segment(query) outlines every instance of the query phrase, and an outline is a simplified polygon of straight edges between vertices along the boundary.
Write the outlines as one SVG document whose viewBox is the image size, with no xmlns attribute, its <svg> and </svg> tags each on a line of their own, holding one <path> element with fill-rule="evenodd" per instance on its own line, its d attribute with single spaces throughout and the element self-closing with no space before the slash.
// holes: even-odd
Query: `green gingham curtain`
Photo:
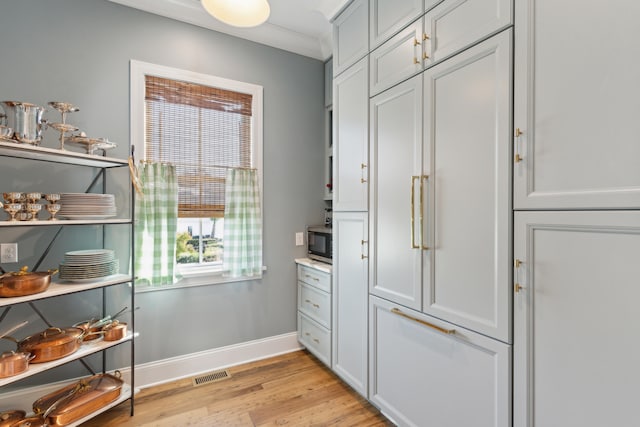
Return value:
<svg viewBox="0 0 640 427">
<path fill-rule="evenodd" d="M 223 268 L 229 277 L 238 277 L 242 276 L 257 277 L 262 276 L 262 230 L 257 170 L 241 169 L 229 169 L 227 173 L 225 193 L 224 238 Z"/>
<path fill-rule="evenodd" d="M 136 285 L 159 286 L 174 284 L 176 278 L 174 273 L 178 206 L 178 189 L 175 166 L 157 163 L 142 163 L 139 169 L 139 178 L 143 194 L 136 198 L 135 249 L 135 269 L 137 278 Z"/>
</svg>

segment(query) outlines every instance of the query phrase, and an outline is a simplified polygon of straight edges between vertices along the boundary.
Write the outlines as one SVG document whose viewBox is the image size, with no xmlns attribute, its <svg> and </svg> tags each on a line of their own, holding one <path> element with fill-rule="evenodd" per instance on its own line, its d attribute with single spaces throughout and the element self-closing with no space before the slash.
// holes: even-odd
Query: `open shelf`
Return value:
<svg viewBox="0 0 640 427">
<path fill-rule="evenodd" d="M 8 220 L 0 221 L 0 227 L 21 227 L 44 226 L 81 225 L 94 225 L 117 224 L 130 224 L 132 223 L 131 219 L 111 219 L 89 220 L 58 220 L 52 221 L 45 219 L 41 220 L 33 221 L 32 220 L 26 221 L 10 221 Z"/>
<path fill-rule="evenodd" d="M 128 165 L 128 160 L 125 160 L 70 151 L 43 147 L 14 142 L 0 141 L 0 156 L 53 162 L 56 163 L 69 164 L 93 167 L 104 168 L 120 167 Z"/>
<path fill-rule="evenodd" d="M 100 339 L 83 343 L 77 351 L 63 358 L 48 362 L 42 363 L 33 363 L 29 364 L 29 368 L 23 373 L 6 378 L 0 379 L 0 387 L 7 385 L 20 380 L 70 362 L 118 345 L 124 342 L 131 341 L 134 335 L 130 330 L 122 340 L 114 341 L 106 341 Z"/>
<path fill-rule="evenodd" d="M 119 398 L 101 408 L 96 411 L 77 421 L 67 425 L 70 427 L 79 426 L 83 423 L 108 410 L 116 406 L 125 401 L 133 396 L 131 387 L 127 383 L 123 384 Z"/>
<path fill-rule="evenodd" d="M 0 307 L 8 306 L 21 303 L 39 300 L 83 291 L 92 289 L 96 289 L 119 284 L 130 282 L 132 281 L 132 276 L 125 274 L 119 274 L 107 277 L 105 280 L 99 280 L 95 282 L 85 283 L 61 282 L 52 282 L 47 291 L 36 294 L 19 297 L 7 298 L 0 298 Z"/>
</svg>

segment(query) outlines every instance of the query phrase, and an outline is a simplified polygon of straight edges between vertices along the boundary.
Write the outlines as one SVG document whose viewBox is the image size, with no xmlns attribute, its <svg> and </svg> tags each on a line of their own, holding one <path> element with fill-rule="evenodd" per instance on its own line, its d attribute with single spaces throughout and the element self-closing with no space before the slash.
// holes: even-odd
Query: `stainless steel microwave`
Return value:
<svg viewBox="0 0 640 427">
<path fill-rule="evenodd" d="M 332 262 L 332 228 L 324 226 L 307 226 L 307 254 L 309 258 L 331 264 Z"/>
</svg>

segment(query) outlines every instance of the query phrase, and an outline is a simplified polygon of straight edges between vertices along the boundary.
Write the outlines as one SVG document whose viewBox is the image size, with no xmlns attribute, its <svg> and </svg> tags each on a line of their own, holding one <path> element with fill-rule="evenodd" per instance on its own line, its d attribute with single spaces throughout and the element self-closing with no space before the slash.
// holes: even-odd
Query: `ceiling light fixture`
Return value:
<svg viewBox="0 0 640 427">
<path fill-rule="evenodd" d="M 229 25 L 240 27 L 252 27 L 257 26 L 265 22 L 269 16 L 270 12 L 270 7 L 267 0 L 201 0 L 204 9 L 211 15 L 217 19 Z"/>
</svg>

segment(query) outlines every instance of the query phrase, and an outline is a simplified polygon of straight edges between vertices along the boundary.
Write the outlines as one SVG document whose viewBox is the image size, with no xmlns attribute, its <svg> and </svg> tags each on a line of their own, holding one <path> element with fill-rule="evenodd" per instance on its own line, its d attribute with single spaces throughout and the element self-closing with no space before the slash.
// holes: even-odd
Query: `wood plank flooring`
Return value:
<svg viewBox="0 0 640 427">
<path fill-rule="evenodd" d="M 319 361 L 304 350 L 230 368 L 231 378 L 194 387 L 190 378 L 142 390 L 136 397 L 135 415 L 130 418 L 128 401 L 83 424 L 83 427 L 117 427 L 128 426 L 147 427 L 220 426 L 356 426 L 393 426 L 376 409 L 345 384 Z"/>
</svg>

